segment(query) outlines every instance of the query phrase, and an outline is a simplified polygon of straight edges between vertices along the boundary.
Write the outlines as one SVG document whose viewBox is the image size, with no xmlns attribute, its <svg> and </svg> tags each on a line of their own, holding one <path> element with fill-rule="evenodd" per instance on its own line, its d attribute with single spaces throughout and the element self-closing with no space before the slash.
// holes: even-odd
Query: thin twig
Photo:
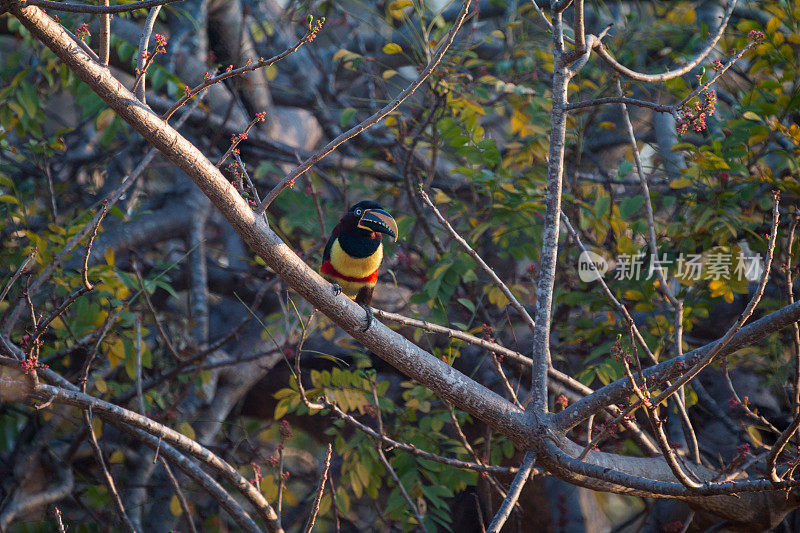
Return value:
<svg viewBox="0 0 800 533">
<path fill-rule="evenodd" d="M 781 434 L 781 431 L 779 430 L 763 416 L 756 413 L 749 407 L 748 402 L 742 399 L 737 392 L 730 377 L 730 373 L 726 365 L 724 365 L 721 372 L 726 386 L 737 405 L 742 409 L 747 416 L 777 434 Z"/>
<path fill-rule="evenodd" d="M 241 141 L 246 140 L 251 129 L 256 124 L 264 121 L 265 117 L 265 113 L 258 113 L 249 123 L 243 132 L 238 135 L 235 135 L 230 146 L 216 164 L 219 169 L 221 166 L 231 153 L 236 153 L 237 147 Z M 241 161 L 238 158 L 237 161 Z"/>
<path fill-rule="evenodd" d="M 56 521 L 59 533 L 66 533 L 66 530 L 62 520 L 62 514 L 58 507 L 54 507 L 54 514 L 56 518 Z"/>
<path fill-rule="evenodd" d="M 351 138 L 356 136 L 377 123 L 394 110 L 422 84 L 439 64 L 452 43 L 458 30 L 461 26 L 467 15 L 471 0 L 465 0 L 460 12 L 447 35 L 443 38 L 431 60 L 416 79 L 394 99 L 378 111 L 357 125 L 338 136 L 321 149 L 316 152 L 301 165 L 297 167 L 280 181 L 270 192 L 256 210 L 259 215 L 264 213 L 272 202 L 289 184 L 293 184 L 295 179 L 304 173 L 343 143 Z"/>
<path fill-rule="evenodd" d="M 790 439 L 795 433 L 800 425 L 800 415 L 796 415 L 789 427 L 783 432 L 779 436 L 767 457 L 766 464 L 766 470 L 770 479 L 774 482 L 778 482 L 782 479 L 776 474 L 776 461 L 781 452 Z"/>
<path fill-rule="evenodd" d="M 382 442 L 380 439 L 377 443 L 377 450 L 379 458 L 388 472 L 394 480 L 398 488 L 414 515 L 418 523 L 419 527 L 423 532 L 427 533 L 427 529 L 417 507 L 406 490 L 398 476 L 383 452 Z M 380 405 L 378 399 L 377 388 L 373 379 L 369 382 L 372 388 L 373 399 L 376 409 L 376 414 L 378 429 L 379 436 L 384 436 L 384 430 Z"/>
<path fill-rule="evenodd" d="M 329 442 L 327 446 L 326 458 L 323 466 L 323 470 L 318 483 L 315 496 L 308 519 L 303 530 L 304 533 L 310 533 L 313 527 L 318 513 L 326 482 L 331 461 L 332 451 L 332 447 Z"/>
<path fill-rule="evenodd" d="M 435 206 L 426 192 L 420 188 L 417 192 L 420 197 L 423 201 L 432 211 L 441 225 L 445 228 L 454 240 L 456 241 L 490 278 L 497 287 L 498 287 L 531 330 L 535 329 L 535 322 L 524 307 L 517 299 L 506 285 L 471 246 L 464 240 Z"/>
<path fill-rule="evenodd" d="M 787 256 L 785 268 L 786 276 L 785 283 L 787 295 L 787 304 L 791 306 L 794 302 L 794 280 L 792 270 L 792 250 L 795 233 L 800 222 L 800 214 L 796 213 L 792 213 L 792 220 L 787 238 L 786 252 Z M 800 412 L 800 325 L 795 321 L 792 325 L 792 342 L 794 346 L 794 356 L 795 362 L 793 387 L 794 385 L 793 412 L 796 417 Z"/>
<path fill-rule="evenodd" d="M 142 343 L 142 331 L 141 318 L 138 313 L 135 317 L 134 323 L 136 338 L 135 348 L 136 354 L 136 388 L 140 414 L 146 417 L 146 413 L 142 388 L 142 352 L 143 348 Z"/>
<path fill-rule="evenodd" d="M 137 58 L 137 68 L 136 66 L 137 77 L 134 83 L 134 93 L 137 99 L 143 103 L 146 103 L 146 73 L 147 69 L 152 62 L 157 52 L 150 54 L 148 52 L 149 41 L 158 15 L 161 9 L 162 5 L 158 5 L 151 8 L 146 19 L 139 43 L 139 48 Z"/>
<path fill-rule="evenodd" d="M 337 501 L 335 488 L 333 482 L 333 472 L 328 477 L 328 483 L 330 488 L 331 500 L 331 504 L 333 512 L 334 525 L 334 529 L 335 533 L 340 533 L 341 528 L 340 523 L 340 519 Z"/>
<path fill-rule="evenodd" d="M 92 425 L 92 418 L 89 409 L 84 409 L 83 413 L 85 426 L 89 436 L 90 443 L 94 451 L 97 461 L 101 468 L 105 484 L 123 528 L 130 533 L 135 533 L 135 529 L 126 512 L 124 505 L 116 488 L 114 480 L 107 467 L 104 459 Z"/>
<path fill-rule="evenodd" d="M 153 316 L 154 321 L 159 334 L 168 350 L 177 361 L 182 361 L 183 359 L 175 348 L 157 314 L 156 310 L 151 301 L 147 290 L 145 287 L 141 272 L 136 261 L 133 261 L 133 268 L 143 296 L 147 306 Z"/>
<path fill-rule="evenodd" d="M 188 503 L 179 484 L 170 467 L 166 459 L 162 456 L 160 460 L 161 463 L 177 497 L 188 526 L 191 533 L 198 533 L 194 523 Z"/>
<path fill-rule="evenodd" d="M 459 423 L 455 413 L 455 410 L 449 402 L 445 402 L 449 410 L 450 418 L 459 440 L 462 445 L 473 458 L 474 461 L 479 464 L 485 464 L 485 462 L 481 460 L 478 454 L 470 444 Z M 486 478 L 491 486 L 498 494 L 502 498 L 506 498 L 506 492 L 494 476 L 485 472 Z"/>
<path fill-rule="evenodd" d="M 14 274 L 9 280 L 3 290 L 0 294 L 0 302 L 3 301 L 13 285 L 16 281 L 23 273 L 27 267 L 29 263 L 33 260 L 38 250 L 34 247 L 33 251 L 29 255 L 23 262 Z"/>
<path fill-rule="evenodd" d="M 100 224 L 108 211 L 108 200 L 106 199 L 103 203 L 103 207 L 99 216 L 93 226 L 85 248 L 82 272 L 82 276 L 84 287 L 88 290 L 92 290 L 94 286 L 88 279 L 88 264 L 92 246 L 97 234 Z"/>
<path fill-rule="evenodd" d="M 188 101 L 207 88 L 226 79 L 269 66 L 283 59 L 297 50 L 304 44 L 309 41 L 309 37 L 314 33 L 309 30 L 295 45 L 278 55 L 266 60 L 261 59 L 257 62 L 248 64 L 238 68 L 230 70 L 213 77 L 209 76 L 201 83 L 188 91 L 165 112 L 161 118 L 166 121 L 183 105 Z"/>
</svg>

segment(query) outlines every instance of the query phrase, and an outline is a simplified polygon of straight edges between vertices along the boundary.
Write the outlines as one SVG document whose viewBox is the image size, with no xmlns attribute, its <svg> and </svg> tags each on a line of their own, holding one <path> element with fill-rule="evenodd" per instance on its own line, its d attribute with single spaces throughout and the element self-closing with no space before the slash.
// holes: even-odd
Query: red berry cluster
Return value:
<svg viewBox="0 0 800 533">
<path fill-rule="evenodd" d="M 746 443 L 744 443 L 738 446 L 737 445 L 737 450 L 739 457 L 743 457 L 751 453 L 751 449 L 750 444 Z"/>
<path fill-rule="evenodd" d="M 279 432 L 281 437 L 281 441 L 284 442 L 289 439 L 293 437 L 293 432 L 291 427 L 289 423 L 286 419 L 282 419 L 279 423 Z"/>
<path fill-rule="evenodd" d="M 47 368 L 48 365 L 38 362 L 38 356 L 33 354 L 30 356 L 25 358 L 20 364 L 20 368 L 25 374 L 29 374 L 41 368 Z"/>
<path fill-rule="evenodd" d="M 495 342 L 494 333 L 494 328 L 486 323 L 482 323 L 482 337 L 483 339 L 491 342 Z"/>
<path fill-rule="evenodd" d="M 251 462 L 250 464 L 253 469 L 254 473 L 254 477 L 249 480 L 251 484 L 258 488 L 260 484 L 262 478 L 261 467 L 257 463 Z"/>
<path fill-rule="evenodd" d="M 621 342 L 621 335 L 618 336 L 611 350 L 612 357 L 616 360 L 620 362 L 624 362 L 629 363 L 632 361 L 632 354 L 626 349 L 622 347 Z"/>
<path fill-rule="evenodd" d="M 83 23 L 75 30 L 75 34 L 80 38 L 82 39 L 86 37 L 90 37 L 91 35 L 90 31 L 88 28 L 88 23 Z"/>
<path fill-rule="evenodd" d="M 683 134 L 688 132 L 690 128 L 694 131 L 700 132 L 706 129 L 706 119 L 715 113 L 717 99 L 715 90 L 707 87 L 702 90 L 699 101 L 696 101 L 691 105 L 687 103 L 679 110 L 680 118 L 680 122 L 678 126 L 678 133 Z"/>
<path fill-rule="evenodd" d="M 313 16 L 309 14 L 308 20 L 308 24 L 309 34 L 307 40 L 308 42 L 312 42 L 316 38 L 317 34 L 322 28 L 325 22 L 325 17 L 320 18 L 316 23 L 313 23 Z"/>
<path fill-rule="evenodd" d="M 764 41 L 766 35 L 762 32 L 757 30 L 751 30 L 748 34 L 748 38 L 753 42 L 759 44 Z"/>
<path fill-rule="evenodd" d="M 255 195 L 249 183 L 246 183 L 244 179 L 244 170 L 239 166 L 238 162 L 234 161 L 227 166 L 227 168 L 233 175 L 233 180 L 239 189 L 243 198 L 247 201 L 250 206 L 254 208 L 257 207 L 257 203 L 255 199 Z"/>
</svg>

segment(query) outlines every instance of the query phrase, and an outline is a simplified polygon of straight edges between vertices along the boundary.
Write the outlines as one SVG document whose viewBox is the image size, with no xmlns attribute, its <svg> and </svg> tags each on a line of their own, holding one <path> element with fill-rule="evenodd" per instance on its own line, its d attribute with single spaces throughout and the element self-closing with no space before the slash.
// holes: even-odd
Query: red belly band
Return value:
<svg viewBox="0 0 800 533">
<path fill-rule="evenodd" d="M 378 273 L 376 269 L 372 274 L 365 277 L 359 278 L 352 277 L 343 275 L 335 269 L 329 260 L 323 263 L 320 269 L 320 273 L 329 276 L 334 277 L 349 282 L 372 283 L 376 283 L 378 278 Z"/>
</svg>

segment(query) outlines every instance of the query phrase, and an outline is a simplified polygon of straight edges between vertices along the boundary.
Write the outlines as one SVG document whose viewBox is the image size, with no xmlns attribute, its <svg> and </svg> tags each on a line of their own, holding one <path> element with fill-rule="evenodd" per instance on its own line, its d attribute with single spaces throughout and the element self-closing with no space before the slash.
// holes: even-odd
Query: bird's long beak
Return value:
<svg viewBox="0 0 800 533">
<path fill-rule="evenodd" d="M 358 227 L 370 231 L 374 231 L 390 235 L 396 242 L 398 237 L 398 228 L 396 222 L 390 214 L 383 209 L 374 208 L 372 209 L 366 209 L 358 223 Z"/>
</svg>

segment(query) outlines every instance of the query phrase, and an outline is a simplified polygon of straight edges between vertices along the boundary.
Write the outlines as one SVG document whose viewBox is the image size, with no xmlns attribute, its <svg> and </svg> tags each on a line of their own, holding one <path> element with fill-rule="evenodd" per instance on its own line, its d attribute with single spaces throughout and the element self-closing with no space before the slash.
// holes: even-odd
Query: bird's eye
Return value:
<svg viewBox="0 0 800 533">
<path fill-rule="evenodd" d="M 357 209 L 356 209 L 354 213 L 356 214 L 354 215 L 360 216 L 362 214 L 362 210 L 359 208 Z"/>
</svg>

